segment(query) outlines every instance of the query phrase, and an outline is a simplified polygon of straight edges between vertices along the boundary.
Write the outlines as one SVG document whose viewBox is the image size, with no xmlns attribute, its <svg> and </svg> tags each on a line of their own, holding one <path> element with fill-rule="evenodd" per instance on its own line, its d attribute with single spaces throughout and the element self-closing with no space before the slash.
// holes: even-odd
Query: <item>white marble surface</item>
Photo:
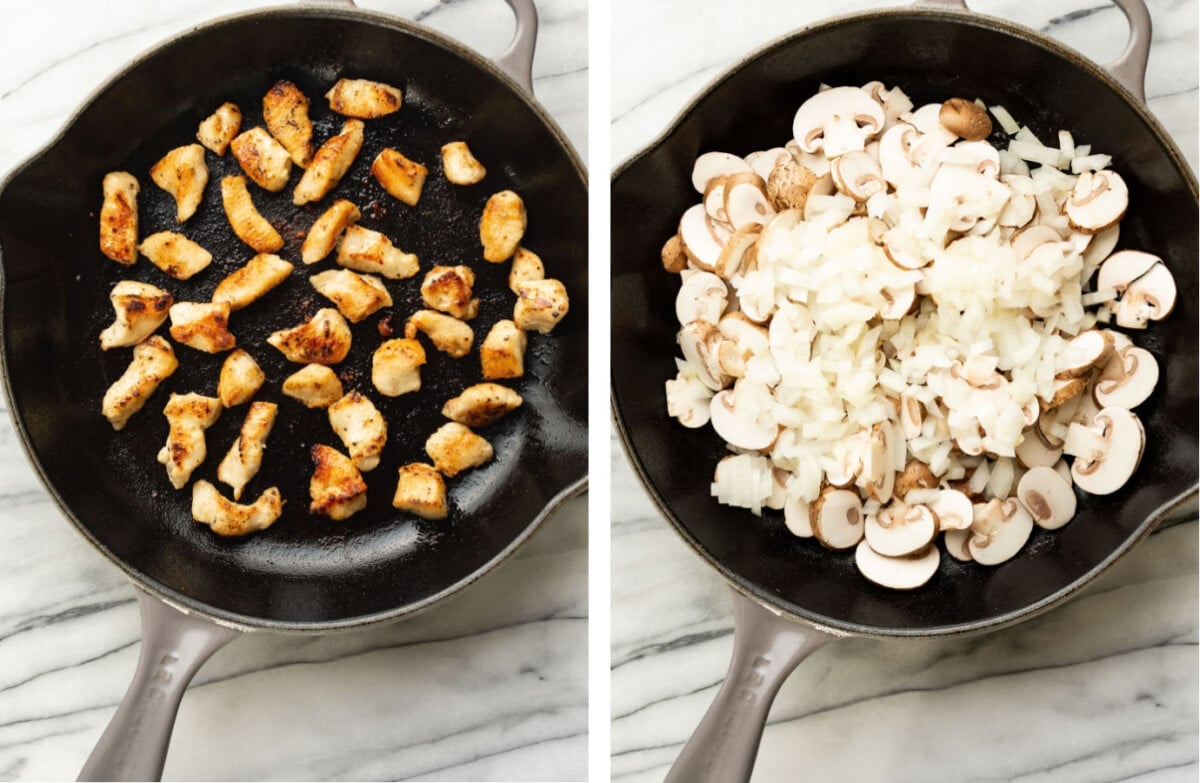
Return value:
<svg viewBox="0 0 1200 783">
<path fill-rule="evenodd" d="M 1156 534 L 1082 595 L 1054 612 L 999 634 L 970 639 L 903 642 L 842 639 L 813 654 L 783 686 L 770 715 L 753 778 L 760 782 L 793 780 L 877 782 L 1038 781 L 1061 783 L 1112 781 L 1195 781 L 1198 775 L 1197 526 L 1194 521 Z M 612 778 L 627 783 L 659 781 L 704 713 L 726 671 L 732 644 L 729 593 L 720 578 L 676 536 L 651 505 L 614 441 L 612 463 Z M 658 135 L 692 96 L 731 62 L 781 33 L 831 15 L 881 5 L 877 2 L 762 0 L 749 17 L 739 2 L 706 2 L 706 13 L 687 0 L 613 0 L 612 159 L 620 163 Z M 1195 167 L 1197 157 L 1197 3 L 1150 1 L 1155 27 L 1147 90 L 1152 107 Z M 1123 47 L 1125 30 L 1120 13 L 1102 0 L 976 0 L 973 8 L 1044 30 L 1100 61 L 1109 60 Z"/>
<path fill-rule="evenodd" d="M 260 633 L 238 639 L 202 668 L 183 702 L 165 772 L 167 779 L 276 779 L 581 780 L 587 772 L 587 498 L 580 498 L 553 517 L 515 558 L 449 603 L 406 622 L 324 637 L 292 637 Z M 73 779 L 130 681 L 140 634 L 132 587 L 65 522 L 31 471 L 4 410 L 0 418 L 0 670 L 0 779 Z M 0 175 L 41 146 L 95 86 L 139 51 L 209 18 L 265 3 L 203 0 L 102 3 L 75 0 L 3 5 L 0 21 Z M 587 12 L 585 0 L 540 0 L 542 32 L 535 67 L 535 92 L 580 150 L 586 150 Z M 502 0 L 375 0 L 362 5 L 418 19 L 490 56 L 504 50 L 514 25 Z"/>
</svg>

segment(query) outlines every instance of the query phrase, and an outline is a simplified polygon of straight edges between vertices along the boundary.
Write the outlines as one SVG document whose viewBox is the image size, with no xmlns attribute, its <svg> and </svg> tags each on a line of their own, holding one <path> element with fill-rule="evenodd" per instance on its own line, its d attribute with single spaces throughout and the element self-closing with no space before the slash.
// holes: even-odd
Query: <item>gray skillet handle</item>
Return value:
<svg viewBox="0 0 1200 783">
<path fill-rule="evenodd" d="M 782 683 L 802 660 L 835 637 L 821 631 L 780 617 L 733 590 L 734 630 L 733 657 L 726 677 L 713 703 L 666 776 L 665 783 L 735 783 L 749 781 L 770 707 Z"/>
<path fill-rule="evenodd" d="M 507 50 L 495 58 L 495 63 L 532 96 L 533 92 L 533 62 L 538 30 L 538 13 L 532 0 L 505 0 L 513 11 L 516 18 L 516 29 L 512 40 Z"/>
<path fill-rule="evenodd" d="M 141 617 L 143 636 L 137 667 L 131 684 L 116 712 L 78 776 L 80 781 L 101 781 L 160 780 L 176 715 L 184 690 L 200 666 L 215 652 L 237 636 L 239 632 L 187 615 L 138 589 L 137 595 Z"/>
</svg>

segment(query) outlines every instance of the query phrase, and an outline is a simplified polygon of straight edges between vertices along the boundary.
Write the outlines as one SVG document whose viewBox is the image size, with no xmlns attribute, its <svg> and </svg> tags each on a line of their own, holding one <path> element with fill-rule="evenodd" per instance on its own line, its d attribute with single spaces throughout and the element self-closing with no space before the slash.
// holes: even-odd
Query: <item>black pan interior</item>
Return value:
<svg viewBox="0 0 1200 783">
<path fill-rule="evenodd" d="M 3 343 L 13 413 L 42 475 L 77 525 L 137 578 L 208 613 L 254 624 L 302 628 L 403 614 L 467 582 L 532 532 L 545 506 L 586 474 L 586 189 L 583 172 L 566 142 L 530 103 L 475 55 L 415 28 L 388 19 L 308 10 L 252 14 L 203 29 L 151 53 L 100 94 L 55 146 L 17 175 L 0 199 L 4 276 Z M 199 121 L 228 99 L 244 111 L 243 129 L 261 124 L 261 97 L 277 79 L 290 78 L 311 98 L 317 144 L 342 126 L 322 95 L 340 76 L 380 79 L 405 90 L 399 113 L 367 122 L 365 145 L 340 186 L 320 203 L 294 208 L 289 199 L 300 170 L 278 195 L 250 185 L 254 201 L 287 240 L 280 254 L 297 265 L 292 277 L 257 303 L 232 315 L 231 329 L 269 377 L 258 397 L 280 405 L 261 472 L 247 488 L 246 498 L 277 485 L 286 499 L 284 515 L 268 532 L 225 541 L 190 519 L 190 488 L 176 493 L 155 457 L 168 432 L 161 410 L 170 392 L 214 393 L 222 359 L 176 345 L 180 367 L 119 434 L 99 415 L 101 395 L 129 362 L 130 349 L 99 351 L 97 335 L 113 318 L 107 292 L 122 277 L 144 280 L 172 291 L 177 301 L 207 301 L 219 279 L 255 254 L 232 235 L 221 207 L 220 177 L 239 170 L 232 156 L 206 155 L 211 175 L 200 211 L 178 230 L 213 252 L 213 265 L 187 282 L 171 280 L 143 258 L 132 268 L 121 267 L 98 253 L 96 221 L 104 172 L 125 168 L 141 180 L 141 235 L 175 227 L 173 200 L 150 181 L 147 170 L 167 150 L 193 141 Z M 497 451 L 494 462 L 449 481 L 451 515 L 445 521 L 425 521 L 391 508 L 397 468 L 410 461 L 426 461 L 424 439 L 443 423 L 441 403 L 482 378 L 477 351 L 458 361 L 427 346 L 422 391 L 392 399 L 377 394 L 370 380 L 370 358 L 389 328 L 402 337 L 404 319 L 420 307 L 420 278 L 435 264 L 466 264 L 475 270 L 482 307 L 473 323 L 477 346 L 497 319 L 510 317 L 515 297 L 506 286 L 507 266 L 482 261 L 477 224 L 488 195 L 507 187 L 523 195 L 530 219 L 525 243 L 571 291 L 572 311 L 551 335 L 530 334 L 525 377 L 507 383 L 524 396 L 524 407 L 483 432 Z M 309 449 L 318 442 L 342 448 L 323 410 L 309 410 L 280 392 L 281 380 L 296 369 L 264 341 L 270 331 L 298 324 L 328 303 L 306 281 L 311 274 L 336 267 L 332 258 L 308 268 L 299 261 L 299 247 L 309 225 L 338 196 L 360 206 L 363 225 L 383 232 L 422 261 L 417 278 L 385 282 L 396 304 L 353 326 L 353 349 L 337 370 L 347 390 L 357 388 L 373 400 L 389 421 L 389 440 L 379 467 L 367 475 L 369 507 L 344 522 L 308 514 Z M 388 145 L 431 169 L 420 201 L 413 209 L 388 196 L 369 174 L 370 161 Z M 463 138 L 489 170 L 482 184 L 451 186 L 441 174 L 440 145 Z M 216 466 L 236 436 L 246 408 L 227 409 L 207 435 L 209 457 L 193 477 L 215 481 Z"/>
<path fill-rule="evenodd" d="M 612 381 L 615 414 L 633 463 L 660 508 L 685 539 L 739 588 L 797 617 L 852 632 L 891 635 L 962 631 L 1010 622 L 1064 594 L 1135 543 L 1145 531 L 1147 518 L 1162 504 L 1195 485 L 1197 478 L 1197 206 L 1195 181 L 1161 131 L 1096 74 L 1099 70 L 1065 50 L 1016 35 L 1018 28 L 961 15 L 904 12 L 872 14 L 832 21 L 772 45 L 711 87 L 664 137 L 615 176 L 612 186 Z M 778 145 L 789 138 L 794 109 L 822 83 L 860 85 L 876 79 L 901 86 L 918 104 L 957 95 L 1002 104 L 1051 144 L 1060 128 L 1071 129 L 1077 141 L 1114 156 L 1114 166 L 1129 182 L 1131 207 L 1122 225 L 1120 247 L 1144 249 L 1164 257 L 1179 286 L 1178 305 L 1169 320 L 1132 336 L 1156 355 L 1163 373 L 1155 396 L 1137 410 L 1149 440 L 1139 471 L 1126 487 L 1108 498 L 1080 494 L 1078 518 L 1056 534 L 1039 530 L 1016 558 L 997 569 L 959 563 L 944 554 L 939 571 L 927 586 L 907 594 L 878 588 L 858 574 L 851 554 L 834 554 L 788 533 L 777 511 L 757 521 L 748 511 L 720 506 L 709 495 L 709 480 L 724 446 L 710 428 L 687 430 L 666 416 L 662 383 L 675 375 L 674 300 L 679 278 L 662 272 L 658 249 L 675 231 L 679 215 L 699 198 L 690 185 L 692 162 L 702 151 L 721 150 L 741 154 Z"/>
</svg>

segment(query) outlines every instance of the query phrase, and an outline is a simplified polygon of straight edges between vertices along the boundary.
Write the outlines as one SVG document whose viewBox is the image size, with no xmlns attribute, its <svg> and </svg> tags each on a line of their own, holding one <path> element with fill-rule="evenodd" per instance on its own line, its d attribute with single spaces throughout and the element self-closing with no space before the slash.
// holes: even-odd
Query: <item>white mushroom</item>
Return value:
<svg viewBox="0 0 1200 783">
<path fill-rule="evenodd" d="M 901 426 L 905 439 L 910 440 L 921 435 L 923 419 L 923 407 L 917 398 L 909 394 L 901 394 L 900 399 L 900 409 L 899 414 Z"/>
<path fill-rule="evenodd" d="M 1074 483 L 1082 489 L 1096 495 L 1106 495 L 1115 492 L 1128 481 L 1140 462 L 1145 443 L 1145 434 L 1140 420 L 1132 413 L 1124 409 L 1108 407 L 1097 413 L 1090 426 L 1071 424 L 1063 451 L 1076 457 L 1071 469 Z"/>
<path fill-rule="evenodd" d="M 882 555 L 897 557 L 907 555 L 922 549 L 932 542 L 937 530 L 937 524 L 931 509 L 922 505 L 907 505 L 899 500 L 867 517 L 864 527 L 864 534 L 867 542 L 874 551 Z"/>
<path fill-rule="evenodd" d="M 927 504 L 934 515 L 938 531 L 948 531 L 963 530 L 969 528 L 973 521 L 973 510 L 970 498 L 960 491 L 949 489 L 938 490 L 935 498 Z"/>
<path fill-rule="evenodd" d="M 1111 226 L 1123 217 L 1128 206 L 1128 189 L 1122 177 L 1114 171 L 1107 170 L 1096 172 L 1085 172 L 1080 175 L 1070 196 L 1063 206 L 1063 212 L 1069 220 L 1072 227 L 1083 231 L 1096 232 Z"/>
<path fill-rule="evenodd" d="M 1147 274 L 1152 268 L 1161 263 L 1161 259 L 1157 255 L 1135 250 L 1124 250 L 1112 254 L 1100 265 L 1095 284 L 1097 291 L 1114 291 L 1118 295 L 1125 291 L 1130 284 Z M 1117 298 L 1107 300 L 1110 304 Z"/>
<path fill-rule="evenodd" d="M 800 150 L 811 153 L 822 150 L 827 158 L 832 159 L 848 152 L 864 149 L 866 142 L 881 130 L 885 119 L 882 107 L 863 90 L 856 87 L 836 87 L 814 95 L 799 107 L 793 121 L 793 136 Z"/>
<path fill-rule="evenodd" d="M 770 448 L 778 436 L 778 425 L 772 423 L 764 425 L 753 416 L 751 411 L 747 411 L 738 407 L 734 390 L 719 391 L 713 398 L 710 404 L 710 412 L 712 427 L 721 438 L 736 448 L 752 451 L 761 451 Z"/>
<path fill-rule="evenodd" d="M 784 505 L 784 518 L 786 527 L 792 534 L 802 538 L 810 538 L 814 536 L 810 514 L 810 504 L 806 501 L 799 497 L 789 495 L 786 499 Z"/>
<path fill-rule="evenodd" d="M 1092 368 L 1104 365 L 1113 354 L 1113 340 L 1109 332 L 1092 329 L 1081 333 L 1069 340 L 1058 355 L 1056 365 L 1056 377 L 1061 379 L 1078 377 L 1090 372 Z"/>
<path fill-rule="evenodd" d="M 932 546 L 907 556 L 895 558 L 882 555 L 874 551 L 864 540 L 857 547 L 855 553 L 855 562 L 860 572 L 869 580 L 884 587 L 901 590 L 914 589 L 926 583 L 937 571 L 940 561 L 940 557 L 937 548 Z"/>
<path fill-rule="evenodd" d="M 849 490 L 827 488 L 810 506 L 810 523 L 813 534 L 822 545 L 836 551 L 849 549 L 859 543 L 864 534 L 862 503 L 857 493 Z"/>
<path fill-rule="evenodd" d="M 1118 242 L 1120 234 L 1120 222 L 1092 234 L 1092 239 L 1082 254 L 1085 265 L 1093 269 L 1106 262 Z"/>
<path fill-rule="evenodd" d="M 1012 235 L 1011 245 L 1017 260 L 1022 261 L 1028 259 L 1037 248 L 1048 243 L 1061 241 L 1060 235 L 1052 227 L 1040 225 L 1029 225 Z"/>
<path fill-rule="evenodd" d="M 833 160 L 830 172 L 838 189 L 855 200 L 864 202 L 874 194 L 885 191 L 887 187 L 880 165 L 871 155 L 864 151 L 853 151 Z"/>
<path fill-rule="evenodd" d="M 715 324 L 719 321 L 726 308 L 728 301 L 728 289 L 726 283 L 715 274 L 708 272 L 697 272 L 686 279 L 681 286 L 676 298 L 676 317 L 681 325 L 685 325 L 693 321 L 700 320 Z"/>
<path fill-rule="evenodd" d="M 675 378 L 666 382 L 667 413 L 688 428 L 700 428 L 710 421 L 709 407 L 712 396 L 711 390 L 695 377 L 686 377 L 681 371 Z"/>
<path fill-rule="evenodd" d="M 1012 193 L 1012 197 L 1000 214 L 997 220 L 998 225 L 1002 226 L 1020 228 L 1026 225 L 1033 219 L 1036 209 L 1036 200 L 1034 192 L 1034 182 L 1030 177 L 1016 174 L 1005 174 L 1000 176 L 1001 182 L 1005 184 Z"/>
<path fill-rule="evenodd" d="M 725 243 L 720 254 L 714 264 L 714 272 L 720 277 L 727 280 L 741 273 L 746 265 L 746 260 L 761 235 L 761 224 L 751 221 L 740 226 Z"/>
<path fill-rule="evenodd" d="M 1159 378 L 1159 368 L 1154 356 L 1147 350 L 1134 346 L 1130 346 L 1114 354 L 1104 367 L 1093 388 L 1093 394 L 1097 404 L 1103 407 L 1113 407 L 1131 410 L 1146 400 L 1154 390 Z"/>
<path fill-rule="evenodd" d="M 721 367 L 718 351 L 722 338 L 715 325 L 707 321 L 697 320 L 686 324 L 676 336 L 685 359 L 696 371 L 699 379 L 703 384 L 714 391 L 719 391 L 729 385 L 732 379 Z"/>
<path fill-rule="evenodd" d="M 699 156 L 694 163 L 692 173 L 692 184 L 696 191 L 701 194 L 705 193 L 709 183 L 713 178 L 743 172 L 752 172 L 751 167 L 741 158 L 730 153 L 718 152 L 708 152 Z"/>
<path fill-rule="evenodd" d="M 1001 500 L 997 497 L 986 504 L 976 504 L 975 517 L 971 528 L 974 533 L 969 540 L 968 547 L 973 559 L 984 565 L 997 565 L 1013 557 L 1024 546 L 1032 531 L 1034 520 L 1015 498 Z"/>
<path fill-rule="evenodd" d="M 1143 275 L 1128 284 L 1115 309 L 1116 323 L 1120 326 L 1131 328 L 1145 328 L 1149 320 L 1162 320 L 1173 310 L 1177 294 L 1176 284 L 1171 273 L 1164 264 L 1159 263 L 1154 265 Z"/>
<path fill-rule="evenodd" d="M 1051 440 L 1037 423 L 1025 429 L 1021 443 L 1016 446 L 1015 455 L 1022 465 L 1030 469 L 1042 466 L 1052 466 L 1059 460 L 1062 454 L 1062 443 L 1060 439 Z"/>
<path fill-rule="evenodd" d="M 684 251 L 690 260 L 699 268 L 710 272 L 719 257 L 724 244 L 714 233 L 703 204 L 696 204 L 684 212 L 679 224 L 678 232 Z"/>
<path fill-rule="evenodd" d="M 968 545 L 974 534 L 969 528 L 947 530 L 943 539 L 948 553 L 957 560 L 965 562 L 974 561 Z"/>
<path fill-rule="evenodd" d="M 1067 481 L 1052 467 L 1043 466 L 1031 469 L 1020 480 L 1017 490 L 1017 497 L 1030 514 L 1037 525 L 1045 529 L 1053 530 L 1062 527 L 1074 517 L 1076 509 L 1076 498 L 1071 483 Z"/>
<path fill-rule="evenodd" d="M 723 188 L 723 205 L 727 221 L 735 231 L 751 224 L 764 225 L 774 216 L 776 210 L 767 196 L 766 183 L 756 173 L 748 172 L 728 175 Z"/>
</svg>

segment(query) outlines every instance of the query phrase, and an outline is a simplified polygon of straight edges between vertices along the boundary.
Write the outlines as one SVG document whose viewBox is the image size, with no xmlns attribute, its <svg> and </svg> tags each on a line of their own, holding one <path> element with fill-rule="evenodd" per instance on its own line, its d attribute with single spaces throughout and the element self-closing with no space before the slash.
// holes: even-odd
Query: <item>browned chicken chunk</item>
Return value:
<svg viewBox="0 0 1200 783">
<path fill-rule="evenodd" d="M 318 444 L 311 448 L 311 457 L 315 467 L 310 483 L 310 513 L 325 515 L 334 520 L 344 520 L 365 507 L 367 500 L 367 485 L 352 461 L 332 447 Z"/>
<path fill-rule="evenodd" d="M 350 349 L 352 338 L 349 326 L 337 310 L 324 307 L 305 323 L 290 329 L 276 331 L 267 338 L 267 342 L 282 352 L 289 361 L 304 364 L 336 364 L 344 360 Z"/>
<path fill-rule="evenodd" d="M 399 468 L 398 481 L 392 504 L 396 508 L 413 513 L 425 519 L 436 520 L 445 518 L 448 512 L 445 482 L 441 474 L 432 466 L 422 463 L 412 463 Z"/>
<path fill-rule="evenodd" d="M 282 248 L 284 243 L 282 236 L 259 212 L 255 206 L 246 185 L 245 176 L 225 176 L 222 180 L 223 207 L 231 227 L 238 238 L 259 253 L 272 253 Z"/>
<path fill-rule="evenodd" d="M 200 144 L 191 144 L 173 149 L 150 168 L 150 175 L 155 184 L 175 199 L 177 208 L 176 221 L 182 224 L 195 213 L 201 202 L 204 190 L 209 178 L 204 149 Z"/>
<path fill-rule="evenodd" d="M 302 245 L 301 254 L 303 263 L 309 265 L 319 262 L 331 252 L 347 227 L 361 218 L 360 210 L 352 203 L 343 199 L 338 199 L 316 220 L 310 228 Z"/>
<path fill-rule="evenodd" d="M 277 414 L 277 405 L 269 402 L 256 401 L 249 406 L 238 437 L 218 467 L 217 476 L 220 481 L 231 487 L 234 500 L 240 500 L 245 487 L 260 470 L 266 440 L 272 430 Z"/>
<path fill-rule="evenodd" d="M 109 297 L 115 313 L 115 322 L 100 333 L 100 345 L 103 350 L 134 345 L 142 341 L 166 321 L 174 299 L 170 292 L 142 282 L 123 280 L 114 285 Z"/>
<path fill-rule="evenodd" d="M 277 192 L 286 187 L 291 171 L 292 161 L 288 150 L 261 126 L 243 132 L 233 139 L 230 148 L 245 174 L 259 186 L 271 192 Z"/>
<path fill-rule="evenodd" d="M 402 106 L 402 90 L 383 83 L 362 79 L 348 79 L 342 78 L 325 94 L 331 110 L 342 115 L 364 119 L 373 119 L 393 113 Z"/>
<path fill-rule="evenodd" d="M 442 414 L 452 420 L 473 428 L 480 428 L 490 425 L 521 405 L 523 401 L 521 396 L 513 390 L 498 384 L 485 382 L 468 387 L 458 396 L 447 401 L 443 407 Z"/>
<path fill-rule="evenodd" d="M 131 173 L 118 171 L 106 174 L 102 183 L 103 199 L 99 220 L 101 252 L 110 259 L 128 265 L 135 263 L 137 258 L 138 214 L 137 199 L 140 189 L 137 179 Z"/>
<path fill-rule="evenodd" d="M 518 299 L 514 307 L 513 320 L 516 326 L 526 331 L 536 331 L 543 334 L 550 332 L 565 316 L 569 309 L 569 302 L 565 286 L 555 278 L 522 282 L 517 285 Z"/>
<path fill-rule="evenodd" d="M 374 385 L 383 395 L 392 397 L 419 390 L 421 386 L 420 367 L 426 363 L 426 354 L 420 343 L 416 339 L 398 338 L 383 342 L 373 354 L 372 379 Z"/>
<path fill-rule="evenodd" d="M 197 139 L 207 148 L 219 156 L 223 156 L 232 140 L 239 132 L 242 119 L 242 115 L 238 106 L 231 102 L 225 102 L 215 112 L 200 123 L 197 135 Z"/>
<path fill-rule="evenodd" d="M 212 255 L 199 244 L 176 232 L 164 231 L 149 235 L 141 241 L 139 249 L 154 265 L 170 277 L 179 280 L 186 280 L 205 269 L 212 262 Z"/>
<path fill-rule="evenodd" d="M 479 298 L 472 298 L 472 288 L 475 282 L 475 273 L 466 265 L 451 266 L 436 266 L 427 273 L 421 287 L 422 298 L 427 306 L 462 320 L 470 320 L 478 314 Z"/>
<path fill-rule="evenodd" d="M 169 312 L 172 324 L 169 331 L 172 339 L 181 344 L 206 353 L 219 353 L 235 347 L 237 338 L 228 330 L 228 322 L 230 311 L 229 305 L 224 303 L 211 303 L 181 302 L 172 306 Z"/>
<path fill-rule="evenodd" d="M 420 267 L 416 254 L 406 253 L 395 247 L 388 237 L 379 232 L 371 230 L 355 224 L 347 226 L 338 245 L 337 263 L 346 268 L 361 272 L 378 274 L 389 279 L 404 279 L 415 275 Z"/>
<path fill-rule="evenodd" d="M 163 380 L 172 375 L 179 365 L 171 345 L 167 340 L 154 334 L 133 347 L 133 358 L 126 370 L 108 389 L 102 401 L 102 413 L 116 431 L 122 430 L 130 418 L 141 409 Z"/>
<path fill-rule="evenodd" d="M 453 477 L 459 473 L 490 461 L 494 455 L 493 448 L 487 440 L 477 435 L 467 427 L 457 422 L 448 422 L 432 434 L 425 443 L 426 452 L 433 461 L 435 468 L 447 477 Z"/>
<path fill-rule="evenodd" d="M 232 272 L 219 283 L 213 293 L 212 301 L 216 303 L 228 303 L 232 311 L 242 309 L 260 298 L 287 278 L 293 270 L 293 265 L 275 254 L 261 253 L 254 257 L 244 266 Z"/>
<path fill-rule="evenodd" d="M 447 180 L 454 184 L 461 185 L 471 185 L 482 181 L 486 175 L 486 169 L 474 156 L 465 142 L 458 141 L 445 144 L 441 149 L 444 174 Z"/>
<path fill-rule="evenodd" d="M 327 408 L 331 427 L 342 441 L 355 465 L 360 471 L 369 472 L 379 465 L 381 451 L 387 442 L 387 427 L 385 419 L 371 401 L 357 391 L 351 391 Z"/>
<path fill-rule="evenodd" d="M 309 100 L 295 84 L 287 80 L 282 80 L 273 85 L 263 99 L 263 117 L 267 130 L 289 153 L 293 163 L 303 168 L 310 164 L 313 154 L 312 134 L 314 130 L 308 113 L 310 104 Z"/>
<path fill-rule="evenodd" d="M 346 269 L 325 271 L 310 278 L 310 283 L 317 292 L 334 302 L 340 313 L 353 323 L 358 323 L 381 309 L 392 305 L 392 298 L 380 280 L 372 275 L 362 275 Z"/>
<path fill-rule="evenodd" d="M 371 173 L 379 183 L 389 194 L 409 206 L 417 206 L 428 172 L 427 168 L 421 164 L 411 160 L 395 149 L 385 147 L 375 159 L 371 168 Z"/>
<path fill-rule="evenodd" d="M 341 132 L 328 140 L 318 149 L 293 192 L 293 204 L 298 206 L 320 200 L 333 189 L 349 169 L 363 144 L 363 122 L 354 119 L 345 121 Z"/>
<path fill-rule="evenodd" d="M 180 489 L 187 484 L 194 470 L 202 464 L 207 456 L 205 436 L 205 430 L 213 425 L 219 418 L 222 408 L 218 399 L 193 393 L 185 394 L 172 394 L 164 410 L 169 426 L 168 443 L 158 452 L 157 460 L 166 467 L 169 480 L 176 489 Z"/>
<path fill-rule="evenodd" d="M 408 319 L 405 328 L 405 336 L 414 340 L 418 331 L 424 333 L 438 350 L 446 353 L 455 358 L 460 358 L 470 352 L 474 336 L 472 328 L 464 322 L 445 314 L 430 310 L 419 310 Z"/>
<path fill-rule="evenodd" d="M 251 355 L 243 349 L 236 349 L 226 358 L 220 370 L 217 395 L 224 407 L 229 408 L 246 403 L 256 394 L 265 381 L 265 374 Z"/>
<path fill-rule="evenodd" d="M 527 335 L 510 320 L 501 320 L 496 323 L 480 346 L 480 354 L 483 378 L 491 380 L 523 377 L 523 359 L 527 343 Z"/>
<path fill-rule="evenodd" d="M 283 501 L 278 489 L 274 487 L 268 488 L 251 505 L 244 505 L 233 502 L 222 496 L 215 486 L 205 480 L 199 480 L 193 485 L 192 514 L 194 521 L 211 526 L 212 532 L 224 537 L 241 536 L 268 528 L 281 516 Z"/>
<path fill-rule="evenodd" d="M 509 189 L 493 194 L 485 206 L 479 228 L 480 238 L 483 248 L 483 257 L 487 262 L 498 263 L 508 260 L 512 256 L 524 235 L 527 225 L 527 218 L 524 204 L 519 195 Z"/>
<path fill-rule="evenodd" d="M 515 294 L 519 294 L 517 287 L 520 283 L 545 279 L 544 266 L 539 256 L 523 247 L 518 247 L 513 256 L 508 281 L 509 288 Z"/>
<path fill-rule="evenodd" d="M 291 375 L 282 384 L 283 393 L 299 401 L 309 408 L 325 408 L 343 396 L 343 386 L 335 372 L 328 367 L 320 364 L 309 364 Z"/>
</svg>

